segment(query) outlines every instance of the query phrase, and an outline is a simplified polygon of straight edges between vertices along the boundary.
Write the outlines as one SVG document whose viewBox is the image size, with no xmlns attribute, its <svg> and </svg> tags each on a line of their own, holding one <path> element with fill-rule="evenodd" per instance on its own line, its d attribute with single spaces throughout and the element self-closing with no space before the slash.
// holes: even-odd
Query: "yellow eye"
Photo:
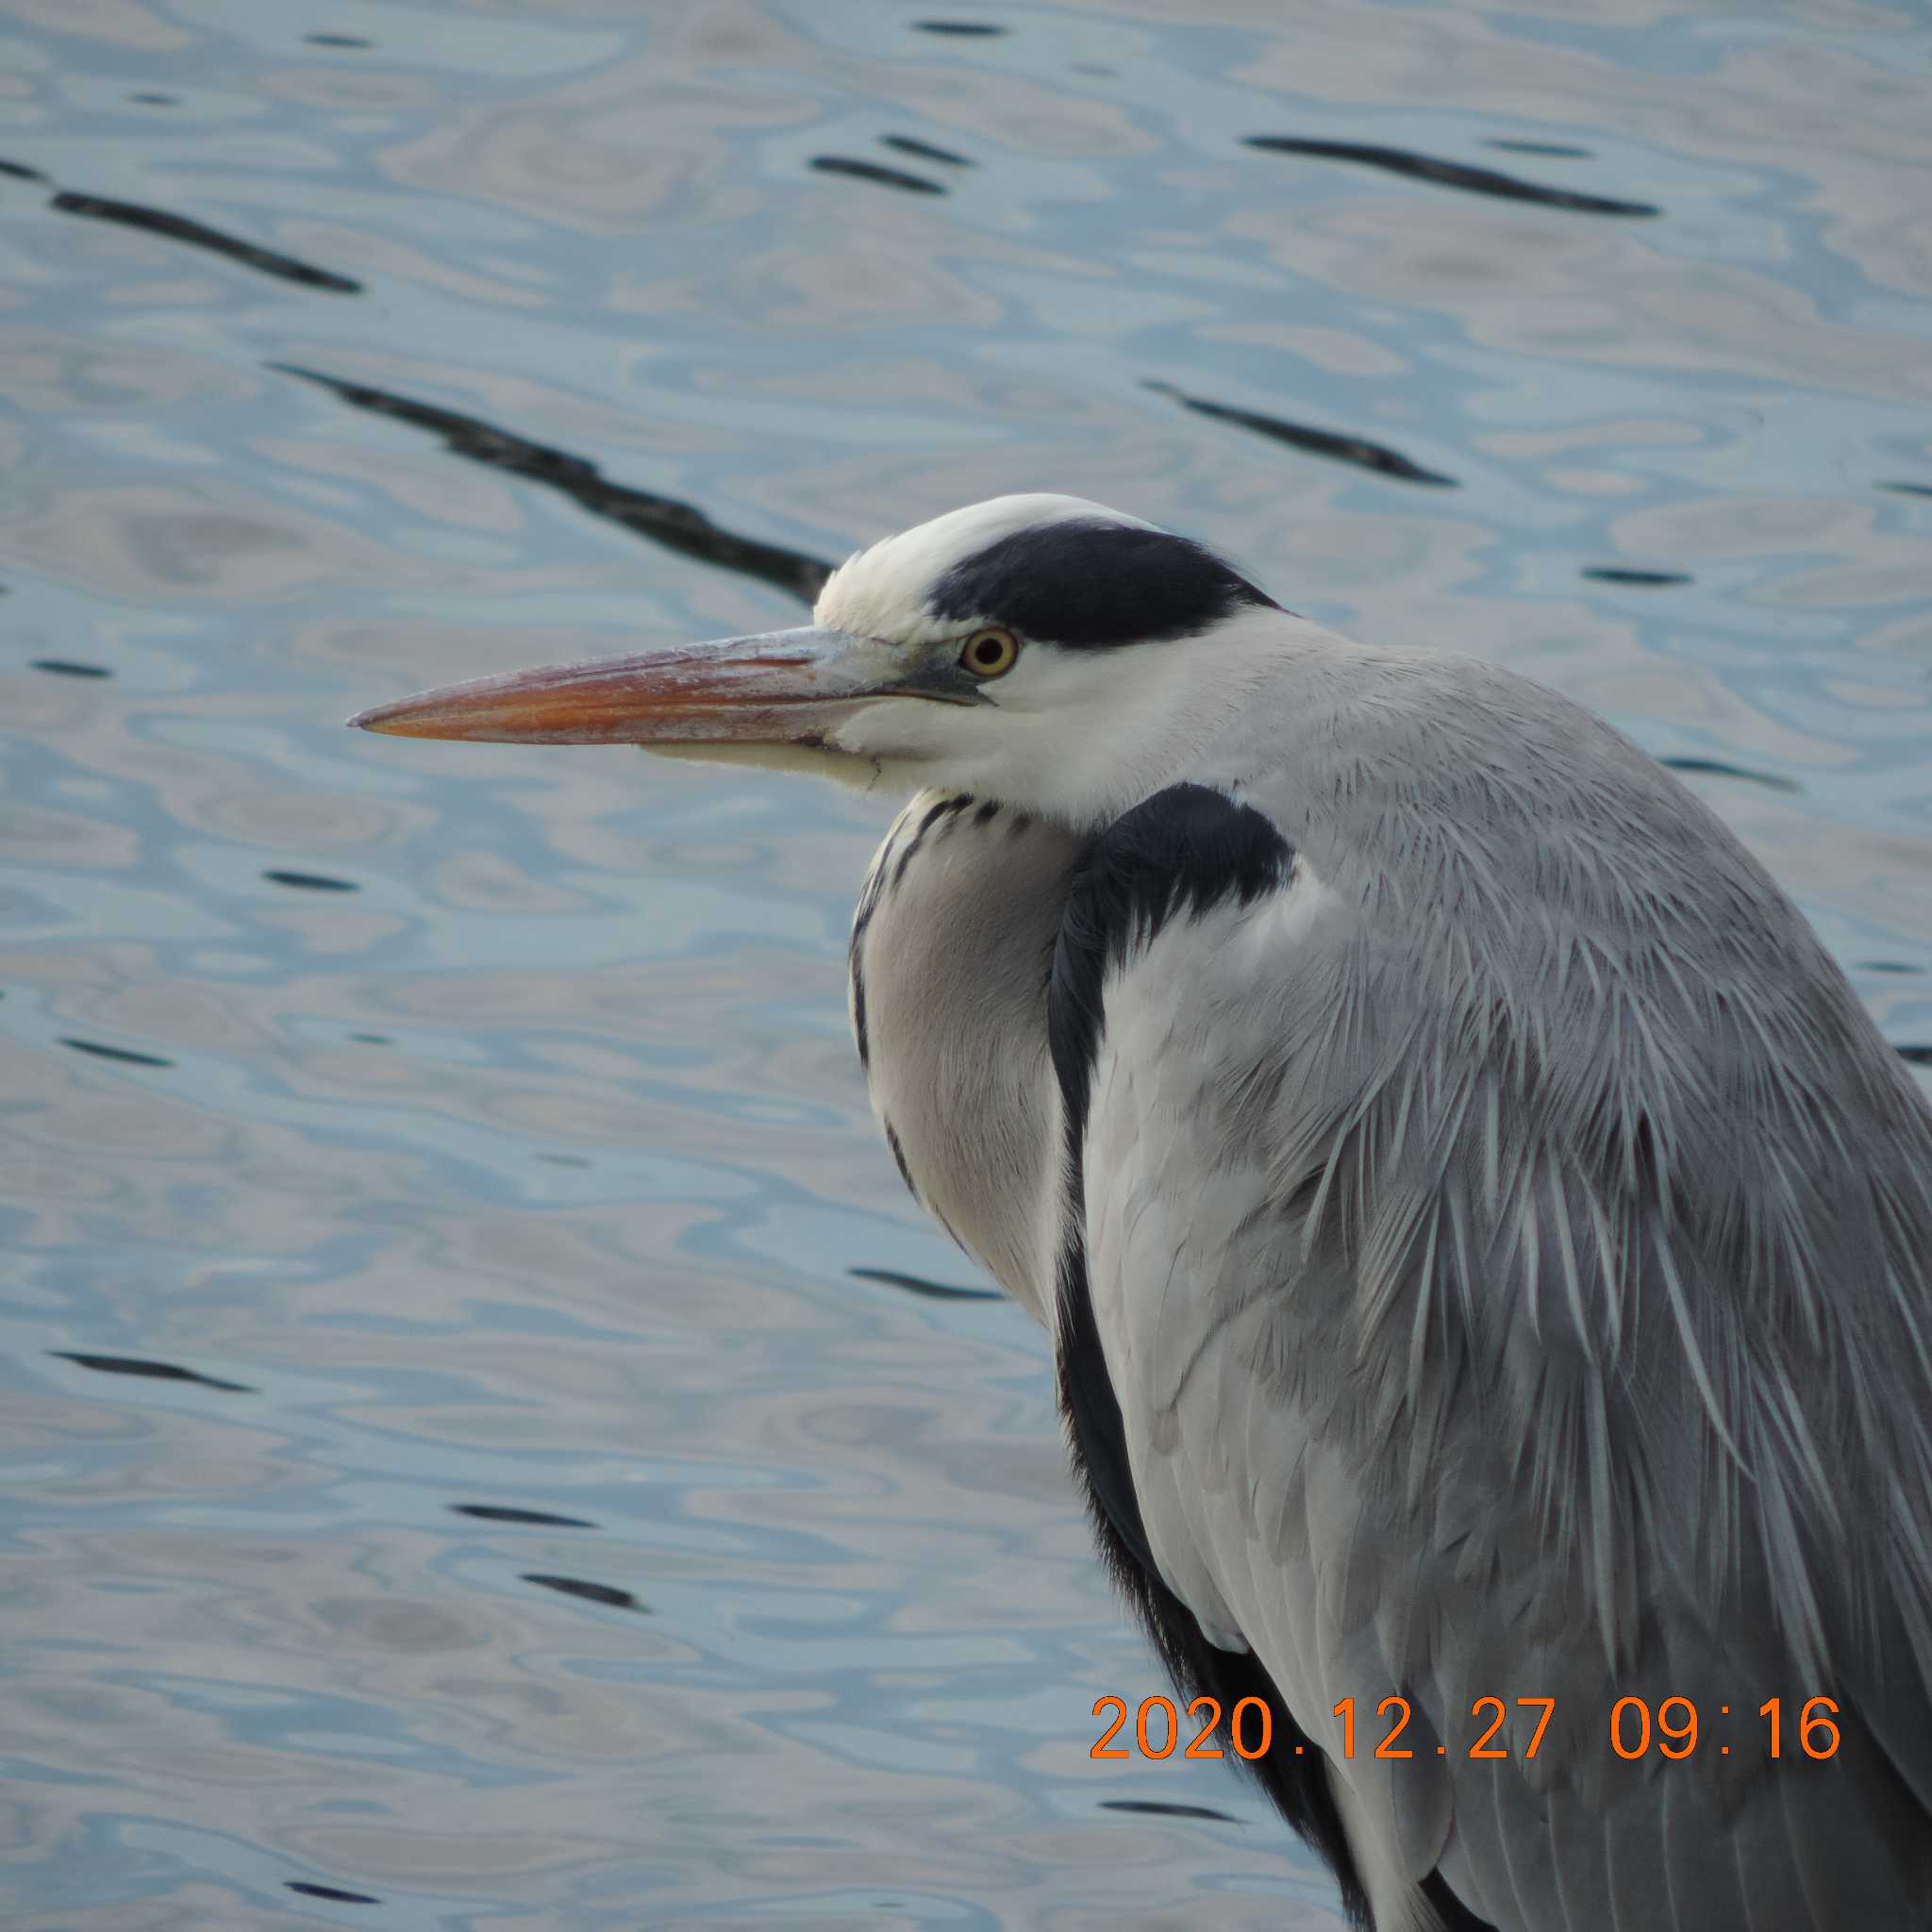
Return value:
<svg viewBox="0 0 1932 1932">
<path fill-rule="evenodd" d="M 1005 675 L 1016 662 L 1020 648 L 1018 641 L 1010 631 L 1000 627 L 990 627 L 976 632 L 967 641 L 959 660 L 963 668 L 977 676 L 990 679 Z"/>
</svg>

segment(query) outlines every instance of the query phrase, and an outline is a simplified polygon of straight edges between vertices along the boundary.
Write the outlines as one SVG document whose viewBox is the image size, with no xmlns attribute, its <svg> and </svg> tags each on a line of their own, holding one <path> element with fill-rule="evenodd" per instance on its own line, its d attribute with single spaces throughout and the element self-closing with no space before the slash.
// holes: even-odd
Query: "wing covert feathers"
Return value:
<svg viewBox="0 0 1932 1932">
<path fill-rule="evenodd" d="M 1632 745 L 1563 700 L 1480 665 L 1364 655 L 1342 680 L 1307 679 L 1292 741 L 1228 750 L 1246 788 L 1174 787 L 1101 836 L 1076 881 L 1054 961 L 1049 1034 L 1069 1130 L 1068 1294 L 1087 1298 L 1091 1341 L 1060 1373 L 1110 1385 L 1141 1545 L 1170 1600 L 1235 1624 L 1337 1792 L 1342 1865 L 1385 1927 L 1487 1922 L 1514 1932 L 1824 1932 L 1932 1924 L 1932 1112 L 1801 918 L 1720 824 Z M 1608 1750 L 1610 1709 L 1621 1696 L 1696 1704 L 1701 1746 L 1680 1762 Z M 1415 1758 L 1340 1757 L 1330 1706 L 1353 1695 L 1364 1741 L 1387 1695 L 1409 1700 Z M 1798 1707 L 1825 1693 L 1840 1704 L 1841 1749 L 1820 1764 L 1793 1745 Z M 1473 1762 L 1471 1704 L 1488 1696 L 1509 1709 L 1506 1760 Z M 1557 1700 L 1537 1760 L 1523 1760 L 1517 1698 Z M 1758 1705 L 1783 1701 L 1784 1753 L 1767 1760 Z"/>
</svg>

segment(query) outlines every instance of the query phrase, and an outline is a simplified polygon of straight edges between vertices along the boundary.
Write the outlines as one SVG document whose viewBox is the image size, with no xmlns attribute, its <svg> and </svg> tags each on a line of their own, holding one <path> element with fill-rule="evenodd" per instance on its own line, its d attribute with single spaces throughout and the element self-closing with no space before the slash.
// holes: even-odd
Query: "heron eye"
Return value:
<svg viewBox="0 0 1932 1932">
<path fill-rule="evenodd" d="M 998 627 L 990 627 L 974 634 L 965 644 L 960 660 L 963 667 L 980 678 L 993 678 L 1004 675 L 1013 667 L 1019 654 L 1019 642 L 1010 631 Z"/>
</svg>

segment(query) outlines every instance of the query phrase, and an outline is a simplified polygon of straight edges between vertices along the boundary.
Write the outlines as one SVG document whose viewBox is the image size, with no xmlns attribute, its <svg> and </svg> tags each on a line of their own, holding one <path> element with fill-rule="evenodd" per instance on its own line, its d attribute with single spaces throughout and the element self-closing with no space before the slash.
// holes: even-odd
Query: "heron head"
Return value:
<svg viewBox="0 0 1932 1932">
<path fill-rule="evenodd" d="M 349 722 L 374 731 L 419 737 L 550 743 L 635 743 L 659 754 L 810 770 L 863 787 L 958 789 L 1076 824 L 1101 821 L 1160 784 L 1198 734 L 1241 708 L 1254 623 L 1279 608 L 1225 562 L 1195 542 L 1081 498 L 1030 493 L 1001 497 L 953 511 L 859 551 L 828 578 L 808 626 L 472 680 L 375 708 Z"/>
</svg>

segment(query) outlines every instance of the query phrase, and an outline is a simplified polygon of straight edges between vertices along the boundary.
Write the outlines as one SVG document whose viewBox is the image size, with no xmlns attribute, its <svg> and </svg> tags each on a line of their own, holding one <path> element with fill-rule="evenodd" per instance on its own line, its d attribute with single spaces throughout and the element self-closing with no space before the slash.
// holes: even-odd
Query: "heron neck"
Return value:
<svg viewBox="0 0 1932 1932">
<path fill-rule="evenodd" d="M 1082 838 L 1032 816 L 958 793 L 919 793 L 891 826 L 874 859 L 854 920 L 850 985 L 855 1029 L 874 1106 L 910 1189 L 953 1238 L 1043 1324 L 1048 1316 L 1058 1208 L 1059 1105 L 1046 1041 L 1046 990 L 1052 951 Z"/>
</svg>

